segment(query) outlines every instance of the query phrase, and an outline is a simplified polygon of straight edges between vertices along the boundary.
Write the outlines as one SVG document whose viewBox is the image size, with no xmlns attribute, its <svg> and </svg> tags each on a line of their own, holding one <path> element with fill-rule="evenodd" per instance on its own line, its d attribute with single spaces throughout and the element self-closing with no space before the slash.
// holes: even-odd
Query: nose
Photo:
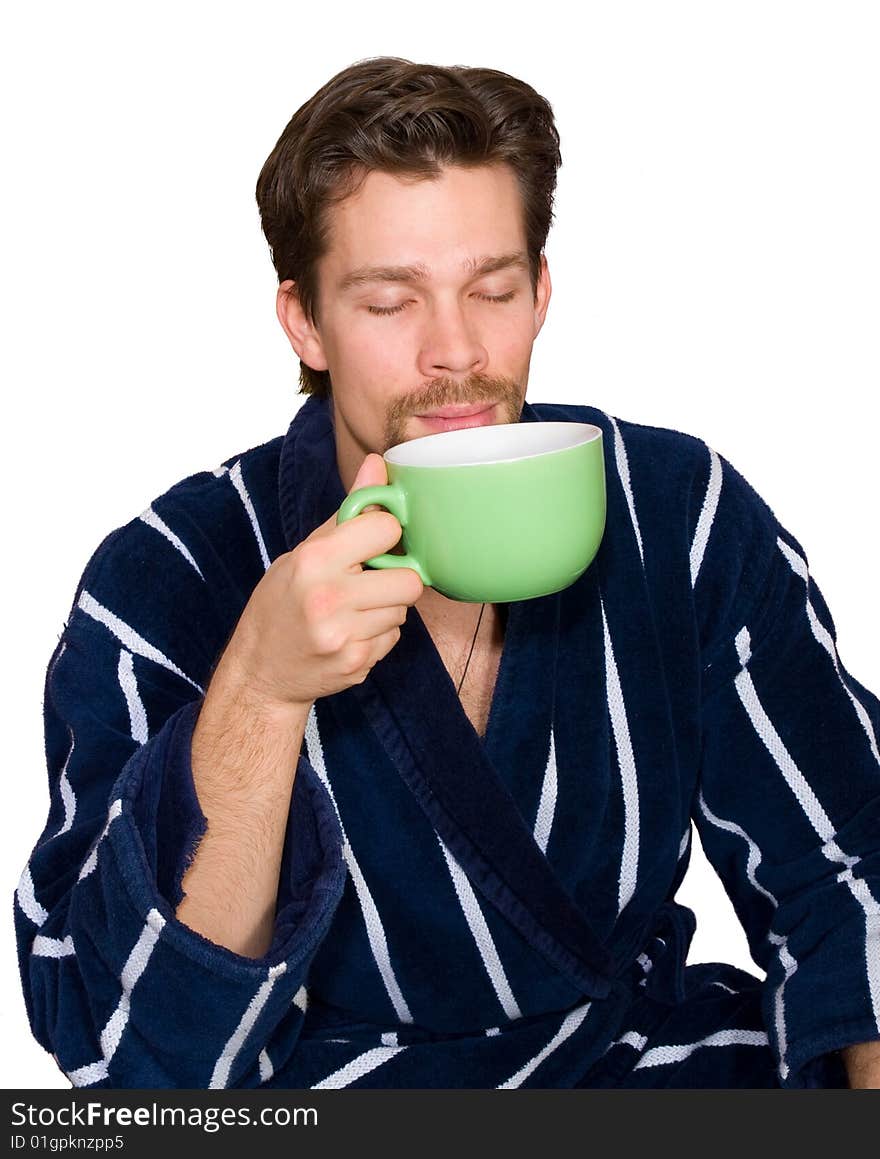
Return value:
<svg viewBox="0 0 880 1159">
<path fill-rule="evenodd" d="M 483 371 L 488 364 L 488 353 L 475 329 L 474 321 L 468 318 L 460 302 L 436 302 L 426 321 L 419 356 L 419 371 L 428 378 L 446 374 L 469 374 Z"/>
</svg>

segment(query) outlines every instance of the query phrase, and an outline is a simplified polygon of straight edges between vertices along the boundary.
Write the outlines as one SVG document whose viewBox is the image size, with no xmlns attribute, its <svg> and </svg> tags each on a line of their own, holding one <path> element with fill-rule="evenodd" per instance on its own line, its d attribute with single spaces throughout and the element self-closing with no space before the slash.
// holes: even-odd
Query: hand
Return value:
<svg viewBox="0 0 880 1159">
<path fill-rule="evenodd" d="M 880 1041 L 870 1041 L 845 1047 L 841 1053 L 847 1072 L 850 1089 L 880 1089 Z"/>
<path fill-rule="evenodd" d="M 224 665 L 233 667 L 249 692 L 269 707 L 309 706 L 317 699 L 363 682 L 374 665 L 396 645 L 408 608 L 420 598 L 425 587 L 417 573 L 410 568 L 364 569 L 363 561 L 389 551 L 400 539 L 401 527 L 395 516 L 384 510 L 370 509 L 339 525 L 334 514 L 293 550 L 277 558 L 254 589 L 224 654 Z M 361 465 L 351 489 L 387 483 L 385 463 L 379 454 L 369 454 Z"/>
</svg>

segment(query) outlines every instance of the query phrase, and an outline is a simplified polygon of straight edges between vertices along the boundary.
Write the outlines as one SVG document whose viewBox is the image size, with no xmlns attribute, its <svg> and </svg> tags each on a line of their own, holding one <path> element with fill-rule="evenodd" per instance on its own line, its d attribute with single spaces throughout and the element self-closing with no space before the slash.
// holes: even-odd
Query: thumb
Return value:
<svg viewBox="0 0 880 1159">
<path fill-rule="evenodd" d="M 387 483 L 387 474 L 385 462 L 382 456 L 376 453 L 370 453 L 365 458 L 359 468 L 352 485 L 349 494 L 360 488 L 375 485 L 383 485 Z"/>
</svg>

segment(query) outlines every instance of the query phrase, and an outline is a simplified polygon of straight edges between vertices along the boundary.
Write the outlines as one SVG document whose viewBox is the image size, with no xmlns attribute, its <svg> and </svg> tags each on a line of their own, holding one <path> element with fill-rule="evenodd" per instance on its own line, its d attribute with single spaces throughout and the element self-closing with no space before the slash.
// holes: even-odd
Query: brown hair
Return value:
<svg viewBox="0 0 880 1159">
<path fill-rule="evenodd" d="M 257 204 L 279 283 L 291 278 L 307 318 L 316 323 L 318 315 L 316 263 L 327 250 L 327 209 L 355 192 L 371 170 L 424 178 L 436 177 L 444 165 L 508 164 L 516 174 L 522 194 L 532 288 L 536 290 L 541 255 L 551 223 L 557 169 L 561 163 L 558 134 L 550 104 L 524 81 L 491 69 L 426 65 L 392 57 L 377 57 L 355 63 L 333 77 L 293 115 L 260 172 L 256 188 Z M 313 370 L 300 362 L 301 393 L 328 397 L 331 387 L 329 372 Z"/>
</svg>

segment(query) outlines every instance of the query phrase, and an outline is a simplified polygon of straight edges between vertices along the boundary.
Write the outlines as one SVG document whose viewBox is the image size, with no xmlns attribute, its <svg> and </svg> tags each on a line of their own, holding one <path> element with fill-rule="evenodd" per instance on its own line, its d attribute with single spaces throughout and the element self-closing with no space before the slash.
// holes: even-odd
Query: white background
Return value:
<svg viewBox="0 0 880 1159">
<path fill-rule="evenodd" d="M 0 924 L 2 983 L 0 1085 L 36 1088 L 69 1085 L 27 1027 L 14 953 L 11 918 L 13 891 L 48 810 L 41 711 L 44 675 L 84 565 L 99 541 L 181 478 L 284 432 L 298 405 L 295 360 L 274 316 L 275 279 L 253 200 L 257 173 L 292 112 L 331 76 L 355 60 L 375 55 L 500 68 L 524 78 L 551 100 L 563 140 L 556 220 L 547 249 L 555 289 L 548 320 L 535 348 L 528 399 L 593 404 L 620 418 L 682 430 L 703 438 L 743 473 L 802 545 L 835 620 L 841 661 L 860 682 L 880 693 L 877 504 L 880 266 L 878 112 L 880 101 L 878 10 L 872 2 L 558 3 L 311 5 L 292 3 L 96 3 L 19 5 L 6 21 L 2 59 L 4 408 L 3 731 L 5 794 L 2 879 L 8 918 Z M 727 960 L 757 972 L 726 896 L 697 849 L 679 900 L 694 907 L 700 923 L 690 960 Z"/>
</svg>

